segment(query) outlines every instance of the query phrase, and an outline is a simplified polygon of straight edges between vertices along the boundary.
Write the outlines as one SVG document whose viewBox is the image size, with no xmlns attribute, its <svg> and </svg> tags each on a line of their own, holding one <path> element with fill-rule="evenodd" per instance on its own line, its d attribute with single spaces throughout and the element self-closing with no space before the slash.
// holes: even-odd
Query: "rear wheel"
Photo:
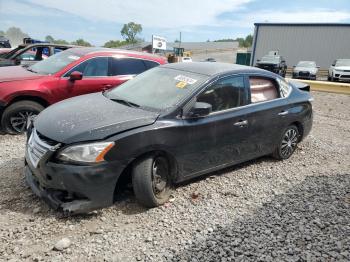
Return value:
<svg viewBox="0 0 350 262">
<path fill-rule="evenodd" d="M 33 101 L 20 101 L 12 104 L 5 109 L 2 116 L 1 121 L 1 125 L 5 133 L 12 134 L 18 134 L 22 133 L 26 130 L 27 122 L 28 118 L 37 115 L 45 108 L 41 105 Z"/>
<path fill-rule="evenodd" d="M 132 182 L 135 195 L 139 203 L 147 207 L 155 207 L 163 204 L 168 201 L 171 193 L 171 181 L 170 176 L 171 172 L 170 167 L 168 160 L 164 156 L 160 155 L 153 155 L 144 158 L 136 162 L 133 168 L 132 175 Z"/>
<path fill-rule="evenodd" d="M 296 126 L 292 125 L 292 126 L 287 127 L 284 131 L 279 143 L 275 150 L 273 154 L 273 157 L 280 160 L 287 159 L 293 154 L 297 146 L 299 139 L 300 134 L 298 129 Z"/>
</svg>

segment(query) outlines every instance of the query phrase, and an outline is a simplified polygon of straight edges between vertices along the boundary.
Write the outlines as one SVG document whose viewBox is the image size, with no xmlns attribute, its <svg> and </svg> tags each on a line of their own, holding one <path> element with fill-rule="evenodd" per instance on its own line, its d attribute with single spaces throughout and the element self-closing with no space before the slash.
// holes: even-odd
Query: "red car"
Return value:
<svg viewBox="0 0 350 262">
<path fill-rule="evenodd" d="M 19 66 L 4 67 L 0 68 L 0 115 L 2 131 L 11 134 L 21 133 L 25 130 L 28 117 L 36 115 L 46 107 L 64 99 L 84 94 L 103 91 L 119 85 L 136 75 L 156 66 L 167 62 L 164 58 L 144 53 L 122 50 L 103 48 L 71 48 L 48 58 L 35 64 L 27 68 Z"/>
</svg>

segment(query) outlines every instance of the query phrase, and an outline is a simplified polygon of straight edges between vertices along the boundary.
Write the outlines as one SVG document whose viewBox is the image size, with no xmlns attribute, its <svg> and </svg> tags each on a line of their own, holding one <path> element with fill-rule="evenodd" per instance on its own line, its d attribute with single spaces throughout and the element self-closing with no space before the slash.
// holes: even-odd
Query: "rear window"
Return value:
<svg viewBox="0 0 350 262">
<path fill-rule="evenodd" d="M 268 78 L 258 77 L 250 77 L 249 80 L 250 84 L 251 98 L 251 102 L 253 103 L 257 103 L 276 99 L 280 97 L 277 86 L 277 83 L 273 80 Z"/>
</svg>

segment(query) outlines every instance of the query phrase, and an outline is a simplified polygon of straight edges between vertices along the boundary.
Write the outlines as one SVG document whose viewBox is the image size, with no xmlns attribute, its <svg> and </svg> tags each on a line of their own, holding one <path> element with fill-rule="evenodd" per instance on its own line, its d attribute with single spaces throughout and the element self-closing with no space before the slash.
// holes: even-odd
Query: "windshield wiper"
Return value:
<svg viewBox="0 0 350 262">
<path fill-rule="evenodd" d="M 33 70 L 29 67 L 22 66 L 27 70 L 31 72 L 36 73 L 37 73 L 37 72 Z"/>
<path fill-rule="evenodd" d="M 117 98 L 109 98 L 113 101 L 126 105 L 130 107 L 134 107 L 138 108 L 141 106 L 139 105 L 134 103 L 123 99 Z"/>
</svg>

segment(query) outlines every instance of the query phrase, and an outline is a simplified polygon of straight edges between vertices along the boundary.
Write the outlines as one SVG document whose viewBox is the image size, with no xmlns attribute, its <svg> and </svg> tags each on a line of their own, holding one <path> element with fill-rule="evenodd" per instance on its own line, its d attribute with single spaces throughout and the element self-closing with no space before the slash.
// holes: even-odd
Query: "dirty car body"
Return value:
<svg viewBox="0 0 350 262">
<path fill-rule="evenodd" d="M 105 92 L 86 95 L 62 101 L 46 109 L 29 125 L 26 152 L 25 174 L 28 183 L 36 194 L 46 200 L 52 207 L 71 213 L 84 213 L 96 209 L 112 205 L 118 182 L 122 174 L 126 176 L 138 160 L 153 154 L 162 154 L 169 163 L 172 183 L 178 183 L 231 165 L 273 153 L 284 129 L 293 124 L 300 132 L 298 138 L 299 142 L 310 132 L 312 124 L 312 110 L 310 94 L 293 84 L 288 84 L 278 75 L 257 68 L 219 63 L 201 62 L 170 64 L 149 70 L 117 88 Z M 77 161 L 83 158 L 83 150 L 92 154 L 103 144 L 103 160 L 99 156 L 90 161 Z M 277 90 L 261 95 L 260 91 L 264 83 L 269 83 Z M 208 109 L 207 114 L 200 114 Z"/>
</svg>

